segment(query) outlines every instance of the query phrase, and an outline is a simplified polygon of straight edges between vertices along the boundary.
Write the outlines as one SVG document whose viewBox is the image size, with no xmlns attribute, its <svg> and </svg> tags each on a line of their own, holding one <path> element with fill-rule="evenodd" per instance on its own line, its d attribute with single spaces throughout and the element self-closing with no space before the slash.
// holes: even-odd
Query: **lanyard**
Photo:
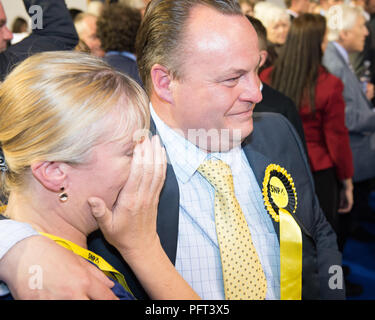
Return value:
<svg viewBox="0 0 375 320">
<path fill-rule="evenodd" d="M 128 286 L 124 277 L 120 272 L 115 269 L 106 261 L 100 256 L 90 251 L 83 248 L 72 242 L 56 236 L 49 234 L 40 232 L 40 234 L 49 238 L 53 240 L 58 244 L 63 247 L 71 251 L 89 261 L 93 263 L 108 276 L 114 280 L 116 280 L 123 286 L 126 291 L 130 293 L 134 296 Z"/>
</svg>

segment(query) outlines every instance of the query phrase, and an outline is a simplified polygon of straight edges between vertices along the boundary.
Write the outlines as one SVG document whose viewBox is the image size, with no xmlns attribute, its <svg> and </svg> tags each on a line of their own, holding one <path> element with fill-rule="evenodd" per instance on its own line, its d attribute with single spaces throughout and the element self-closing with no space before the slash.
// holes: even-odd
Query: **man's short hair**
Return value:
<svg viewBox="0 0 375 320">
<path fill-rule="evenodd" d="M 147 93 L 151 93 L 151 81 L 150 72 L 153 65 L 160 64 L 169 69 L 173 76 L 178 79 L 182 77 L 181 67 L 183 63 L 181 56 L 183 53 L 183 36 L 185 24 L 189 17 L 192 9 L 197 6 L 202 5 L 215 9 L 220 13 L 232 15 L 243 15 L 240 6 L 236 0 L 153 0 L 148 5 L 141 25 L 138 32 L 136 43 L 136 53 L 140 76 L 145 86 Z"/>
<path fill-rule="evenodd" d="M 331 7 L 328 11 L 326 15 L 327 21 L 327 41 L 335 41 L 339 40 L 340 32 L 344 30 L 350 30 L 354 27 L 359 16 L 363 15 L 363 9 L 357 6 L 355 7 L 345 4 L 341 4 L 339 5 L 335 5 Z"/>
<path fill-rule="evenodd" d="M 259 46 L 259 50 L 266 50 L 267 52 L 267 31 L 266 29 L 260 20 L 254 17 L 247 15 L 246 16 L 251 23 L 255 30 L 257 34 L 258 38 Z"/>
</svg>

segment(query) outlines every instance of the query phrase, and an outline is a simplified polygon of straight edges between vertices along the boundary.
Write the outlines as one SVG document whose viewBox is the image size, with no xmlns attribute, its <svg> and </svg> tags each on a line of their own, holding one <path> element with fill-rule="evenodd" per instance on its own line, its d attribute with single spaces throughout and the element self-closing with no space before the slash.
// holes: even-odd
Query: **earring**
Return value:
<svg viewBox="0 0 375 320">
<path fill-rule="evenodd" d="M 66 202 L 68 199 L 68 194 L 64 192 L 65 188 L 63 187 L 60 188 L 61 193 L 59 195 L 59 200 L 62 202 Z"/>
</svg>

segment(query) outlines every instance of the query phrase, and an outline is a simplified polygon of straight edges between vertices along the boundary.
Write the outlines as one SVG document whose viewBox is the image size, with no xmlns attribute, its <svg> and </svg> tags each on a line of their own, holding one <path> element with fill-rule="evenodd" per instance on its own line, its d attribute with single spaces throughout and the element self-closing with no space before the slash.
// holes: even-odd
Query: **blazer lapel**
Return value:
<svg viewBox="0 0 375 320">
<path fill-rule="evenodd" d="M 262 191 L 265 171 L 268 165 L 271 164 L 271 160 L 262 154 L 254 150 L 248 142 L 248 138 L 243 142 L 242 146 L 249 163 L 250 166 L 253 171 L 256 178 L 259 186 Z M 279 223 L 278 223 L 271 218 L 274 227 L 279 240 Z"/>
<path fill-rule="evenodd" d="M 172 166 L 167 155 L 167 159 L 168 163 L 167 168 L 166 177 L 163 188 L 161 192 L 158 207 L 157 226 L 157 230 L 162 246 L 172 263 L 175 264 L 177 249 L 178 226 L 179 220 L 179 189 L 177 180 Z M 151 118 L 150 126 L 150 130 L 153 135 L 158 134 L 154 121 Z"/>
<path fill-rule="evenodd" d="M 173 170 L 172 165 L 168 164 L 167 169 L 166 179 L 160 196 L 158 208 L 157 229 L 162 246 L 172 263 L 175 264 L 177 249 L 178 226 L 179 222 L 179 189 L 175 174 Z"/>
</svg>

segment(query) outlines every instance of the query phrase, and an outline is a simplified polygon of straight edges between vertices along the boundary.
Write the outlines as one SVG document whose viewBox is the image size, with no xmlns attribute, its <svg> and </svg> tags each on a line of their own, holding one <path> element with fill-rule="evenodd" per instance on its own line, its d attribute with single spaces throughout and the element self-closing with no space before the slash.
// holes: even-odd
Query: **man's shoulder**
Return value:
<svg viewBox="0 0 375 320">
<path fill-rule="evenodd" d="M 330 73 L 336 74 L 337 71 L 343 69 L 345 65 L 345 63 L 343 59 L 338 51 L 332 43 L 329 43 L 324 53 L 323 58 L 323 65 L 327 68 Z"/>
<path fill-rule="evenodd" d="M 251 148 L 271 159 L 282 159 L 293 162 L 303 160 L 306 156 L 303 144 L 298 134 L 291 123 L 285 117 L 280 114 L 276 113 L 260 112 L 262 113 L 254 113 L 253 124 L 253 132 L 244 142 L 244 148 L 247 144 Z"/>
<path fill-rule="evenodd" d="M 252 133 L 256 133 L 257 129 L 260 130 L 266 130 L 272 128 L 273 128 L 277 131 L 278 130 L 288 130 L 291 126 L 289 122 L 285 117 L 278 113 L 268 112 L 261 112 L 259 113 L 255 112 L 253 116 L 254 128 L 254 132 Z"/>
</svg>

